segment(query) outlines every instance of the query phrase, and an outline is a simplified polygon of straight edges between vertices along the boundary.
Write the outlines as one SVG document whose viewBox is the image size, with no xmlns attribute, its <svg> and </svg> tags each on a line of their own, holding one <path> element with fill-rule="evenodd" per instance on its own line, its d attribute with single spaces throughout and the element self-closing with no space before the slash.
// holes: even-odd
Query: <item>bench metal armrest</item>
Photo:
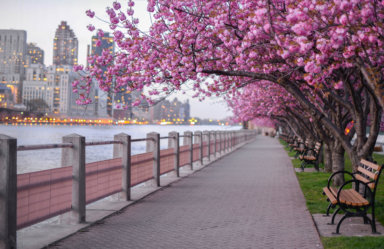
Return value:
<svg viewBox="0 0 384 249">
<path fill-rule="evenodd" d="M 338 174 L 347 174 L 351 176 L 352 176 L 353 180 L 356 180 L 354 176 L 354 173 L 352 173 L 348 171 L 342 170 L 343 171 L 338 171 L 334 173 L 329 177 L 327 185 L 328 189 L 330 189 L 330 185 L 333 178 L 335 176 Z"/>
</svg>

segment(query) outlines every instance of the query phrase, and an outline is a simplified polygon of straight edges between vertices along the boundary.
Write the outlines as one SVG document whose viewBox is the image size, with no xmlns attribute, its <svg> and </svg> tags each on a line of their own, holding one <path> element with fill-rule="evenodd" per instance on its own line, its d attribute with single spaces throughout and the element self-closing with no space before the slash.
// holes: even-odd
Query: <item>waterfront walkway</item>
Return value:
<svg viewBox="0 0 384 249">
<path fill-rule="evenodd" d="M 51 248 L 146 248 L 162 248 L 166 249 L 197 248 L 282 248 L 286 249 L 295 248 L 322 248 L 320 240 L 310 214 L 306 209 L 305 202 L 289 158 L 277 139 L 262 136 L 258 136 L 255 141 L 224 157 L 192 175 L 177 182 L 147 197 L 126 209 L 120 213 L 108 218 L 89 228 L 55 244 Z"/>
</svg>

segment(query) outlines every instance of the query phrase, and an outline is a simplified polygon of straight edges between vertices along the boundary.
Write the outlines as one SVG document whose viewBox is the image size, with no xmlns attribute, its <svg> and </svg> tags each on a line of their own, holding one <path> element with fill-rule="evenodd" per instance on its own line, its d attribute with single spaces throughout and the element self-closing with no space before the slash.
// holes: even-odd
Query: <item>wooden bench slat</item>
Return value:
<svg viewBox="0 0 384 249">
<path fill-rule="evenodd" d="M 353 189 L 350 190 L 351 194 L 352 196 L 353 194 L 355 201 L 356 199 L 356 203 L 360 203 L 360 206 L 365 206 L 369 205 L 369 201 L 367 200 L 362 196 L 357 191 Z"/>
<path fill-rule="evenodd" d="M 345 198 L 349 201 L 348 205 L 355 206 L 362 206 L 363 204 L 360 199 L 356 196 L 354 195 L 353 191 L 350 191 L 353 189 L 350 189 L 346 190 L 342 190 L 344 191 L 341 191 L 345 193 L 347 197 Z"/>
<path fill-rule="evenodd" d="M 362 182 L 366 183 L 370 182 L 370 180 L 359 174 L 355 174 L 355 178 L 358 180 L 362 181 Z M 369 183 L 368 186 L 372 189 L 374 188 L 375 184 L 376 183 Z"/>
<path fill-rule="evenodd" d="M 350 199 L 348 191 L 342 191 L 340 192 L 340 196 L 339 198 L 340 202 L 347 205 L 352 206 L 352 202 L 353 204 L 351 197 Z"/>
<path fill-rule="evenodd" d="M 367 166 L 374 169 L 374 170 L 379 171 L 381 168 L 381 166 L 376 164 L 372 162 L 370 162 L 364 159 L 361 159 L 361 163 L 362 163 Z"/>
<path fill-rule="evenodd" d="M 364 206 L 369 205 L 369 202 L 356 191 L 357 190 L 351 189 L 347 189 L 349 190 L 343 190 L 343 192 L 345 191 L 350 199 L 351 203 L 350 205 L 355 206 Z"/>
<path fill-rule="evenodd" d="M 377 175 L 374 173 L 360 166 L 357 170 L 363 174 L 373 179 L 374 180 L 378 179 L 377 178 Z"/>
<path fill-rule="evenodd" d="M 369 205 L 369 202 L 353 189 L 349 189 L 345 190 L 342 190 L 340 194 L 340 203 L 345 204 L 351 206 L 365 206 Z M 326 195 L 332 204 L 336 204 L 337 203 L 337 199 L 336 198 L 338 190 L 336 188 L 332 188 L 332 186 L 329 190 L 326 186 L 325 188 L 324 186 L 323 191 Z"/>
<path fill-rule="evenodd" d="M 314 156 L 305 156 L 303 157 L 305 160 L 314 161 L 316 160 L 316 157 Z"/>
<path fill-rule="evenodd" d="M 329 187 L 325 187 L 324 186 L 323 191 L 329 200 L 332 204 L 336 204 L 337 202 L 336 198 L 331 192 L 328 188 Z"/>
</svg>

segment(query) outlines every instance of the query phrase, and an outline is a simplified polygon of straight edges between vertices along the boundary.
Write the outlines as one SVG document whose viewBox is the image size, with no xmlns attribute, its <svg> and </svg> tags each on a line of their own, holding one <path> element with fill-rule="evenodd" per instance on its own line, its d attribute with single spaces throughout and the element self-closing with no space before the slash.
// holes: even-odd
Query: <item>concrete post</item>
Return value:
<svg viewBox="0 0 384 249">
<path fill-rule="evenodd" d="M 72 176 L 73 180 L 72 187 L 72 211 L 77 217 L 78 223 L 85 222 L 86 212 L 86 201 L 85 168 L 85 137 L 81 136 L 77 134 L 70 134 L 62 138 L 63 143 L 72 143 L 74 147 L 70 148 L 70 153 L 67 153 L 68 158 L 66 159 L 68 163 L 71 162 L 70 164 L 72 167 Z"/>
<path fill-rule="evenodd" d="M 226 132 L 227 138 L 227 151 L 230 151 L 230 131 L 228 131 Z"/>
<path fill-rule="evenodd" d="M 234 131 L 232 131 L 231 134 L 231 152 L 234 148 L 233 149 L 234 146 Z"/>
<path fill-rule="evenodd" d="M 194 134 L 195 140 L 194 142 L 199 144 L 199 156 L 200 164 L 203 165 L 203 145 L 202 132 L 200 131 L 195 131 Z"/>
<path fill-rule="evenodd" d="M 121 142 L 123 144 L 114 144 L 113 150 L 114 158 L 122 158 L 122 187 L 124 199 L 127 201 L 131 200 L 131 136 L 124 133 L 120 133 L 114 136 L 114 140 L 117 141 Z"/>
<path fill-rule="evenodd" d="M 230 137 L 230 133 L 232 132 L 228 131 L 226 132 L 227 134 L 227 151 L 230 151 L 230 141 L 231 143 Z"/>
<path fill-rule="evenodd" d="M 216 131 L 216 137 L 217 147 L 216 151 L 219 155 L 220 153 L 220 131 Z"/>
<path fill-rule="evenodd" d="M 210 132 L 208 131 L 203 131 L 203 142 L 206 141 L 207 143 L 207 153 L 208 161 L 210 161 Z"/>
<path fill-rule="evenodd" d="M 214 142 L 213 140 L 215 146 L 214 147 L 214 158 L 218 157 L 217 156 L 216 153 L 217 155 L 217 131 L 213 131 L 212 133 L 213 133 Z"/>
<path fill-rule="evenodd" d="M 179 142 L 179 133 L 174 131 L 173 132 L 169 132 L 168 137 L 169 135 L 168 144 L 168 148 L 174 148 L 174 154 L 175 158 L 174 159 L 174 167 L 176 174 L 177 177 L 180 177 L 179 168 L 180 155 Z"/>
<path fill-rule="evenodd" d="M 147 134 L 147 140 L 148 138 L 146 145 L 146 151 L 149 152 L 153 152 L 154 161 L 153 162 L 153 174 L 156 186 L 160 187 L 160 134 L 155 132 L 152 132 Z"/>
<path fill-rule="evenodd" d="M 222 153 L 223 144 L 223 140 L 222 131 L 218 131 L 219 143 L 219 152 L 220 156 Z"/>
<path fill-rule="evenodd" d="M 190 131 L 185 131 L 184 134 L 183 145 L 189 145 L 190 151 L 190 169 L 193 170 L 193 133 Z"/>
<path fill-rule="evenodd" d="M 17 140 L 14 138 L 0 134 L 0 248 L 9 249 L 17 248 L 17 238 L 16 240 L 17 232 L 17 184 Z"/>
<path fill-rule="evenodd" d="M 228 150 L 231 151 L 232 149 L 232 131 L 228 131 Z"/>
<path fill-rule="evenodd" d="M 221 142 L 222 140 L 221 147 L 221 153 L 223 154 L 225 151 L 225 132 L 223 131 L 220 132 L 221 138 Z"/>
</svg>

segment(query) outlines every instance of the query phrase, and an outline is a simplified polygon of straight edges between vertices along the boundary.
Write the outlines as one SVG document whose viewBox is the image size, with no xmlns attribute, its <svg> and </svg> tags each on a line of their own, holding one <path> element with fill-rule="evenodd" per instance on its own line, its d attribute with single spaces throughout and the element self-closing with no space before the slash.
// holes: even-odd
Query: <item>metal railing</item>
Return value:
<svg viewBox="0 0 384 249">
<path fill-rule="evenodd" d="M 172 132 L 167 136 L 160 137 L 158 133 L 148 133 L 146 138 L 133 139 L 127 134 L 121 133 L 114 136 L 114 140 L 85 142 L 85 137 L 74 134 L 63 137 L 63 142 L 57 144 L 25 145 L 17 146 L 17 139 L 0 134 L 0 197 L 0 206 L 6 207 L 0 210 L 0 243 L 4 244 L 6 248 L 16 248 L 16 230 L 71 210 L 77 217 L 78 223 L 86 221 L 86 205 L 109 195 L 121 192 L 127 201 L 131 199 L 131 187 L 151 179 L 160 187 L 161 175 L 174 171 L 178 178 L 180 174 L 180 168 L 186 166 L 193 170 L 193 163 L 199 161 L 202 166 L 205 158 L 209 163 L 212 157 L 216 158 L 251 140 L 256 136 L 256 132 L 245 130 L 238 131 L 206 131 L 186 132 L 182 135 L 176 132 Z M 17 151 L 57 149 L 62 149 L 61 168 L 17 175 Z M 85 162 L 85 146 L 113 145 L 113 159 L 90 163 Z M 133 142 L 146 142 L 146 153 L 131 155 L 131 147 Z M 160 139 L 168 139 L 168 149 L 160 150 Z M 180 137 L 183 141 L 183 146 L 180 146 Z"/>
</svg>

